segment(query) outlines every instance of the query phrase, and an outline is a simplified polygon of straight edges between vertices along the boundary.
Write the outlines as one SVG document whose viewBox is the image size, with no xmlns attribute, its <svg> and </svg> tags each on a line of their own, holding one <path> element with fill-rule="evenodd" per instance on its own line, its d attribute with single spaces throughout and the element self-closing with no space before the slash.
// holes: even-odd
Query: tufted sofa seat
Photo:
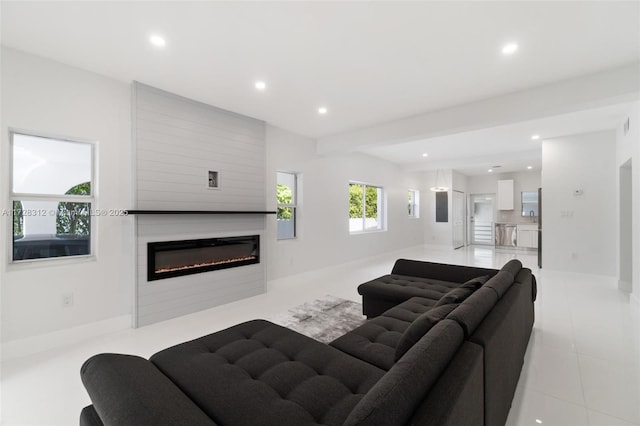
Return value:
<svg viewBox="0 0 640 426">
<path fill-rule="evenodd" d="M 496 426 L 505 424 L 520 373 L 533 322 L 533 303 L 536 294 L 535 277 L 518 260 L 511 260 L 500 271 L 399 259 L 394 267 L 394 277 L 362 284 L 358 290 L 379 309 L 384 303 L 393 305 L 371 319 L 327 345 L 265 320 L 254 320 L 160 351 L 147 360 L 136 355 L 102 354 L 89 358 L 81 368 L 81 377 L 93 404 L 82 409 L 80 426 L 126 425 L 172 425 L 275 426 L 285 425 L 402 426 L 406 425 L 439 426 L 477 425 Z M 405 273 L 416 273 L 416 279 L 397 278 Z M 443 284 L 448 273 L 454 281 Z M 411 296 L 415 290 L 422 296 Z"/>
<path fill-rule="evenodd" d="M 385 373 L 381 370 L 312 339 L 282 327 L 263 320 L 255 320 L 185 343 L 164 350 L 152 356 L 150 360 L 181 389 L 186 389 L 190 398 L 210 417 L 220 424 L 250 424 L 259 418 L 263 424 L 277 424 L 284 419 L 295 425 L 316 424 L 341 425 L 362 398 Z M 247 401 L 260 401 L 260 404 L 247 404 Z M 323 398 L 317 398 L 318 392 L 322 392 Z"/>
<path fill-rule="evenodd" d="M 371 363 L 384 370 L 388 370 L 395 364 L 395 353 L 397 345 L 406 329 L 421 315 L 430 310 L 437 301 L 428 298 L 414 297 L 388 310 L 378 317 L 369 320 L 362 325 L 331 342 L 331 345 L 345 352 Z"/>
<path fill-rule="evenodd" d="M 441 321 L 387 371 L 291 330 L 263 320 L 254 320 L 163 350 L 147 360 L 136 356 L 116 354 L 99 354 L 87 360 L 82 367 L 81 377 L 93 403 L 81 412 L 80 425 L 154 425 L 236 425 L 240 426 L 323 425 L 366 426 L 472 424 L 467 419 L 482 418 L 482 355 L 479 346 L 464 341 L 464 332 L 454 320 Z M 464 370 L 464 380 L 460 380 L 460 370 Z"/>
<path fill-rule="evenodd" d="M 403 302 L 415 297 L 427 299 L 419 302 L 427 306 L 431 306 L 452 289 L 469 280 L 482 275 L 491 277 L 496 274 L 496 270 L 490 269 L 433 263 L 404 259 L 399 259 L 395 264 L 391 273 L 362 284 L 358 287 L 358 291 L 363 297 L 363 313 L 369 318 L 375 317 Z M 429 268 L 425 269 L 424 264 L 429 263 Z"/>
</svg>

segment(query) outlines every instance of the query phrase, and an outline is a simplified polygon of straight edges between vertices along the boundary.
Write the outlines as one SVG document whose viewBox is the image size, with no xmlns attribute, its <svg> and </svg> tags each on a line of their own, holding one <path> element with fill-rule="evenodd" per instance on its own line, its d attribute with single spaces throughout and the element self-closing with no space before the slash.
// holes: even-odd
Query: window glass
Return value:
<svg viewBox="0 0 640 426">
<path fill-rule="evenodd" d="M 13 251 L 12 260 L 17 261 L 87 255 L 91 255 L 92 206 L 96 199 L 92 196 L 93 156 L 93 145 L 89 143 L 75 142 L 16 133 L 12 133 L 12 205 Z"/>
<path fill-rule="evenodd" d="M 277 239 L 292 239 L 296 237 L 296 224 L 297 202 L 297 177 L 295 173 L 277 172 Z"/>
<path fill-rule="evenodd" d="M 351 233 L 356 233 L 366 231 L 380 230 L 383 229 L 382 207 L 383 199 L 383 189 L 380 187 L 357 183 L 349 183 L 349 229 Z"/>
<path fill-rule="evenodd" d="M 92 180 L 92 144 L 72 142 L 14 133 L 13 138 L 13 193 L 28 194 L 62 195 L 75 185 Z"/>
<path fill-rule="evenodd" d="M 410 189 L 408 192 L 408 214 L 410 218 L 419 218 L 419 191 Z"/>
</svg>

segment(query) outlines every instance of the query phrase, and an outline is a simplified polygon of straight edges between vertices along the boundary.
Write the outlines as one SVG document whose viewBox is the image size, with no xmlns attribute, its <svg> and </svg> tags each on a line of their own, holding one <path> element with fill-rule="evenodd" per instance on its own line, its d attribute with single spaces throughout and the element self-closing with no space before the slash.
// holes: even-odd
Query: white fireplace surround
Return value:
<svg viewBox="0 0 640 426">
<path fill-rule="evenodd" d="M 135 208 L 142 210 L 169 210 L 266 211 L 265 165 L 265 126 L 263 122 L 168 93 L 139 83 L 133 83 L 133 124 Z M 134 311 L 134 326 L 138 327 L 263 293 L 266 289 L 265 243 L 261 245 L 261 263 L 153 281 L 147 281 L 147 243 L 154 242 L 253 235 L 259 235 L 261 240 L 265 239 L 266 215 L 220 214 L 164 214 L 158 215 L 136 214 L 135 218 L 136 248 L 136 281 Z M 216 191 L 211 191 L 210 170 L 216 170 Z"/>
</svg>

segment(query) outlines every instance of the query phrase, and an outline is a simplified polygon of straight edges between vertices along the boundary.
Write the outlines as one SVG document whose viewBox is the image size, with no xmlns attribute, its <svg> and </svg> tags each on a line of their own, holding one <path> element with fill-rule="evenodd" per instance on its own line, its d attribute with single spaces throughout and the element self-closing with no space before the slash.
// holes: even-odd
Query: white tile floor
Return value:
<svg viewBox="0 0 640 426">
<path fill-rule="evenodd" d="M 536 322 L 507 425 L 640 425 L 640 322 L 637 311 L 631 309 L 626 295 L 618 291 L 613 278 L 538 270 L 535 256 L 524 252 L 510 253 L 482 247 L 470 247 L 453 251 L 442 248 L 425 247 L 413 249 L 270 282 L 266 294 L 139 329 L 123 331 L 99 337 L 83 343 L 19 359 L 9 360 L 2 364 L 0 419 L 3 425 L 77 425 L 80 408 L 90 403 L 79 377 L 79 369 L 84 360 L 98 352 L 115 352 L 137 354 L 146 357 L 167 346 L 213 332 L 248 319 L 274 317 L 292 307 L 328 294 L 359 301 L 356 290 L 357 284 L 389 272 L 395 259 L 400 257 L 468 265 L 498 268 L 515 256 L 533 270 L 538 279 L 538 299 L 536 303 Z"/>
</svg>

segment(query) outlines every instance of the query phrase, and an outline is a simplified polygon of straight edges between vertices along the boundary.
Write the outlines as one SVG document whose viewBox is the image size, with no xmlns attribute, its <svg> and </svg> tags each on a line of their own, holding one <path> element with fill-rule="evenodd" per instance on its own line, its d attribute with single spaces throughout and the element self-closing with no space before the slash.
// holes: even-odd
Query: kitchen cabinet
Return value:
<svg viewBox="0 0 640 426">
<path fill-rule="evenodd" d="M 514 210 L 514 180 L 498 180 L 497 197 L 497 206 L 498 210 Z"/>
<path fill-rule="evenodd" d="M 525 248 L 538 248 L 538 230 L 536 224 L 522 224 L 517 226 L 517 246 Z"/>
</svg>

